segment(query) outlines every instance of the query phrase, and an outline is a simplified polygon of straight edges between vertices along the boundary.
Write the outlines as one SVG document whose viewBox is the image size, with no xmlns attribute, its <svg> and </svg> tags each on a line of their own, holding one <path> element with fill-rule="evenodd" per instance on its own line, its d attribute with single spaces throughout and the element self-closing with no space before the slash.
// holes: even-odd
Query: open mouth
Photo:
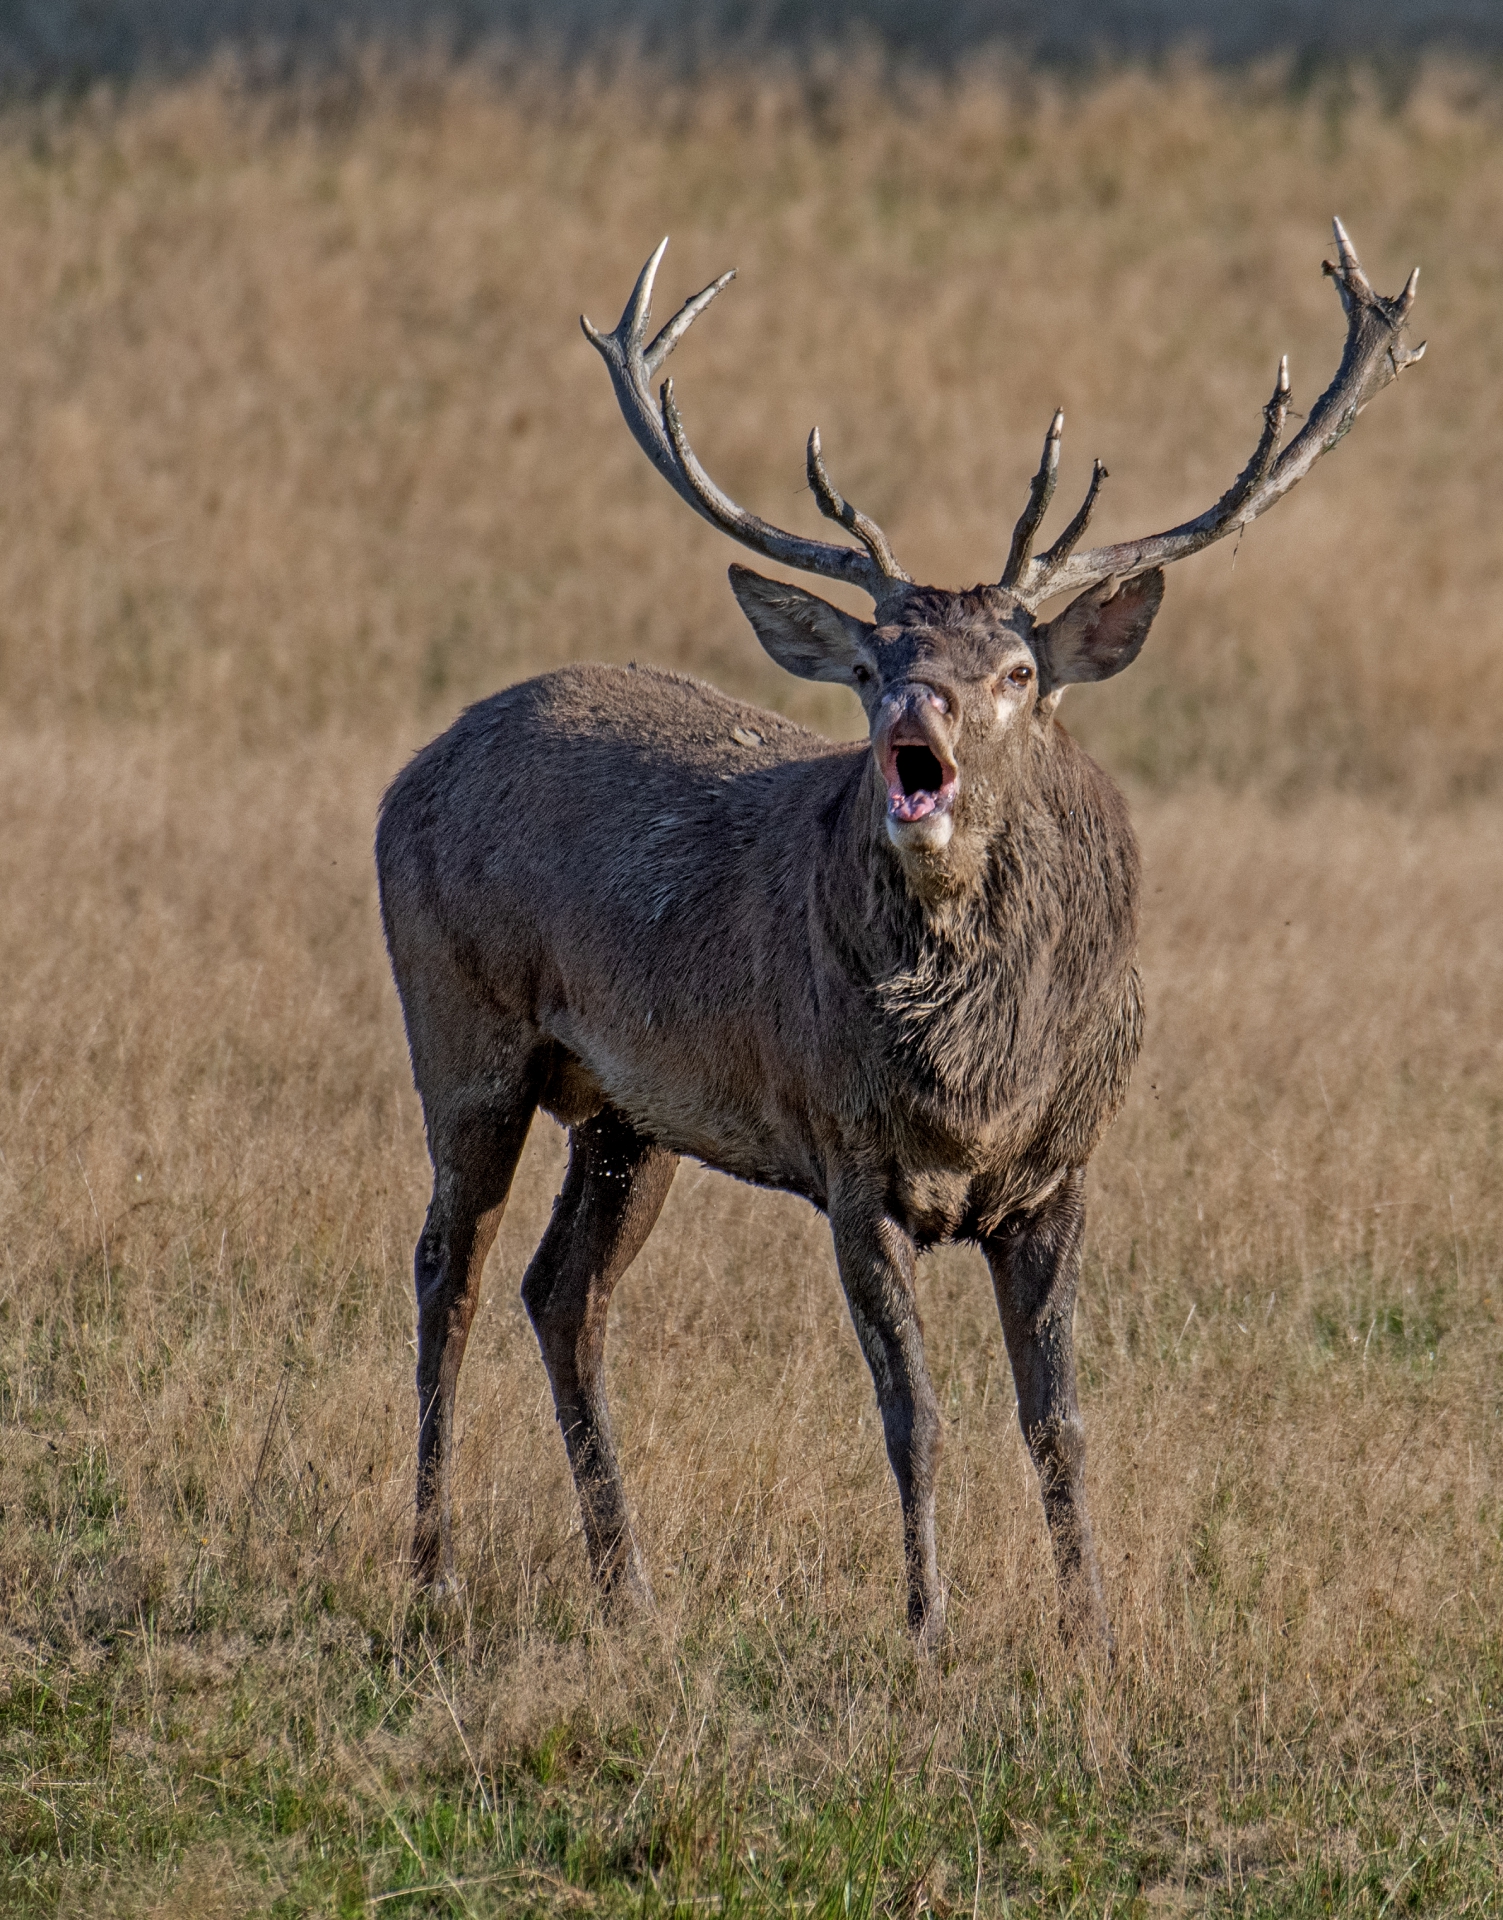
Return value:
<svg viewBox="0 0 1503 1920">
<path fill-rule="evenodd" d="M 958 782 L 956 768 L 945 763 L 926 741 L 894 739 L 888 746 L 885 769 L 889 818 L 895 822 L 910 823 L 949 809 L 952 804 Z"/>
</svg>

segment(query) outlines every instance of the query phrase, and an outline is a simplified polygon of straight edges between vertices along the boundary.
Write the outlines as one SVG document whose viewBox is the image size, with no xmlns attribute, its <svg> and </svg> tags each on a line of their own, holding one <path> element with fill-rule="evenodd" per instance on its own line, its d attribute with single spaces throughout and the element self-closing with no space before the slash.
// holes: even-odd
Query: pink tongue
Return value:
<svg viewBox="0 0 1503 1920">
<path fill-rule="evenodd" d="M 900 821 L 909 822 L 921 819 L 933 812 L 937 803 L 937 796 L 933 791 L 924 790 L 910 795 L 895 793 L 889 796 L 889 809 L 892 817 Z"/>
</svg>

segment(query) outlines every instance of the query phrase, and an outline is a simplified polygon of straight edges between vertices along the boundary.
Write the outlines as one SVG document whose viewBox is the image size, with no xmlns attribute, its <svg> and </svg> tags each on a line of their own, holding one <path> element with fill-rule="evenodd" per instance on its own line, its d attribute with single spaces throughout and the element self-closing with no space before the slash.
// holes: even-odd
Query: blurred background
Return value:
<svg viewBox="0 0 1503 1920">
<path fill-rule="evenodd" d="M 1340 355 L 1341 312 L 1318 269 L 1340 210 L 1379 285 L 1395 290 L 1418 261 L 1430 360 L 1276 516 L 1179 570 L 1152 647 L 1131 677 L 1074 699 L 1071 721 L 1124 772 L 1155 785 L 1202 777 L 1286 795 L 1317 785 L 1431 801 L 1492 790 L 1503 667 L 1495 640 L 1499 91 L 1484 44 L 1494 10 L 1395 6 L 1362 13 L 1299 8 L 1034 9 L 876 7 L 429 13 L 419 9 L 20 8 L 0 21 L 12 102 L 0 129 L 9 274 L 0 294 L 14 537 L 0 559 L 0 670 L 11 715 L 181 716 L 260 738 L 328 723 L 387 729 L 409 710 L 435 721 L 528 663 L 643 647 L 829 725 L 850 725 L 848 705 L 785 683 L 753 649 L 720 582 L 721 544 L 657 484 L 623 431 L 576 315 L 611 322 L 642 258 L 671 230 L 661 302 L 736 264 L 742 277 L 674 361 L 690 433 L 725 485 L 773 518 L 817 520 L 800 484 L 802 441 L 818 420 L 840 484 L 889 527 L 911 572 L 944 583 L 994 575 L 1053 405 L 1067 408 L 1064 487 L 1082 488 L 1094 455 L 1112 470 L 1097 522 L 1107 540 L 1171 523 L 1214 499 L 1247 455 L 1279 352 L 1291 352 L 1297 408 L 1321 389 Z"/>
<path fill-rule="evenodd" d="M 566 59 L 619 52 L 624 43 L 682 69 L 724 58 L 806 53 L 813 46 L 856 43 L 940 70 L 1004 45 L 1012 56 L 1071 72 L 1188 53 L 1217 63 L 1236 64 L 1272 58 L 1289 63 L 1300 81 L 1327 64 L 1381 63 L 1397 77 L 1425 52 L 1492 58 L 1503 52 L 1503 21 L 1491 0 L 1186 0 L 798 0 L 462 0 L 460 4 L 425 4 L 419 0 L 148 0 L 22 0 L 5 8 L 0 35 L 6 77 L 19 90 L 180 75 L 217 56 L 255 57 L 267 74 L 312 64 L 340 67 L 361 44 L 377 39 L 390 50 L 439 49 L 452 58 L 497 58 L 545 51 Z"/>
<path fill-rule="evenodd" d="M 515 1886 L 651 1892 L 646 1867 L 697 1900 L 724 1865 L 725 1794 L 762 1859 L 831 1793 L 828 1766 L 892 1766 L 918 1851 L 948 1848 L 957 1913 L 985 1832 L 986 1888 L 1134 1911 L 1342 1911 L 1495 1906 L 1503 1603 L 1503 534 L 1503 9 L 1475 4 L 728 5 L 99 4 L 0 8 L 0 1616 L 0 1805 L 15 1896 L 101 1911 L 320 1911 L 483 1867 L 493 1890 L 449 1910 L 516 1912 Z M 659 318 L 730 265 L 740 274 L 674 355 L 675 388 L 695 450 L 740 503 L 790 528 L 826 532 L 802 482 L 806 433 L 921 581 L 996 579 L 1054 407 L 1067 413 L 1053 536 L 1104 459 L 1096 540 L 1155 532 L 1207 507 L 1247 460 L 1282 352 L 1303 410 L 1335 372 L 1345 327 L 1322 263 L 1339 213 L 1381 292 L 1422 267 L 1412 335 L 1430 348 L 1291 496 L 1242 535 L 1176 567 L 1147 649 L 1120 679 L 1069 692 L 1062 718 L 1127 790 L 1143 844 L 1148 1043 L 1128 1104 L 1095 1159 L 1079 1336 L 1092 1482 L 1123 1683 L 1103 1691 L 1053 1660 L 1053 1579 L 985 1273 L 967 1248 L 922 1263 L 922 1306 L 948 1435 L 940 1525 L 955 1641 L 941 1669 L 916 1671 L 901 1632 L 895 1498 L 820 1220 L 690 1166 L 611 1311 L 616 1425 L 664 1615 L 626 1659 L 592 1614 L 565 1460 L 516 1286 L 557 1189 L 564 1142 L 538 1123 L 488 1273 L 459 1399 L 460 1614 L 421 1613 L 402 1572 L 412 1493 L 411 1260 L 429 1174 L 375 902 L 369 839 L 383 786 L 469 700 L 571 658 L 655 661 L 849 739 L 861 730 L 853 696 L 786 677 L 759 651 L 725 584 L 736 550 L 673 497 L 631 441 L 578 315 L 609 326 L 664 232 Z M 785 1891 L 838 1885 L 825 1853 L 788 1844 Z"/>
</svg>

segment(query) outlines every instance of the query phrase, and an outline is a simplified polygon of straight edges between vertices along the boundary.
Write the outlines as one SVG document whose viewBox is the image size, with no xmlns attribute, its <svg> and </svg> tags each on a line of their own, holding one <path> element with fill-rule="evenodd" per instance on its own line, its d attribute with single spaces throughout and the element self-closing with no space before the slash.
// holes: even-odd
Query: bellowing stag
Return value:
<svg viewBox="0 0 1503 1920">
<path fill-rule="evenodd" d="M 434 1168 L 433 1197 L 416 1251 L 419 1437 L 414 1574 L 452 1581 L 448 1488 L 456 1383 L 485 1261 L 534 1112 L 541 1107 L 570 1130 L 568 1174 L 523 1282 L 578 1492 L 590 1565 L 603 1590 L 651 1600 L 612 1441 L 602 1370 L 608 1300 L 663 1208 L 679 1156 L 805 1198 L 828 1215 L 853 1326 L 872 1374 L 901 1503 L 909 1625 L 927 1645 L 943 1623 L 933 1521 L 941 1423 L 926 1365 L 914 1284 L 916 1255 L 945 1240 L 975 1241 L 989 1267 L 1053 1545 L 1067 1629 L 1108 1631 L 1086 1502 L 1072 1340 L 1088 1160 L 1124 1095 L 1140 1041 L 1137 850 L 1119 793 L 1055 719 L 1064 687 L 1117 674 L 1138 655 L 1163 595 L 1164 567 L 1243 527 L 1287 492 L 1417 353 L 1401 344 L 1417 277 L 1392 301 L 1375 294 L 1339 222 L 1334 278 L 1349 325 L 1338 374 L 1281 450 L 1291 388 L 1282 362 L 1255 453 L 1230 489 L 1198 518 L 1150 538 L 1077 552 L 1105 472 L 1097 463 L 1083 506 L 1046 552 L 1034 544 L 1055 487 L 1063 417 L 1056 413 L 999 581 L 961 591 L 915 585 L 878 526 L 837 494 L 811 434 L 807 478 L 820 509 L 858 544 L 830 543 L 784 533 L 731 502 L 693 454 L 668 382 L 654 399 L 652 376 L 731 274 L 689 300 L 649 344 L 649 301 L 663 246 L 649 260 L 613 333 L 584 329 L 605 360 L 629 428 L 660 473 L 696 512 L 768 560 L 863 588 L 876 605 L 866 622 L 792 585 L 732 566 L 730 585 L 764 649 L 792 674 L 851 686 L 870 720 L 869 746 L 838 745 L 687 678 L 649 669 L 574 664 L 476 704 L 407 766 L 385 795 L 376 842 L 383 916 Z M 1042 621 L 1040 604 L 1067 594 L 1065 610 Z"/>
</svg>

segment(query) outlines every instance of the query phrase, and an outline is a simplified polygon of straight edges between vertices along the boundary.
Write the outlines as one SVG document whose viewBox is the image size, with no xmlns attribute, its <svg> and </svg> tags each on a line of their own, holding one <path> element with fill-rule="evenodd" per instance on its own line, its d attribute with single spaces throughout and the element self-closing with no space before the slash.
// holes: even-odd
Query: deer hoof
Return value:
<svg viewBox="0 0 1503 1920">
<path fill-rule="evenodd" d="M 1098 1658 L 1109 1671 L 1115 1665 L 1116 1649 L 1115 1635 L 1110 1622 L 1103 1611 L 1064 1611 L 1058 1623 L 1062 1643 L 1071 1654 L 1083 1658 Z"/>
<path fill-rule="evenodd" d="M 927 1658 L 935 1654 L 943 1644 L 946 1636 L 946 1610 L 943 1598 L 936 1598 L 921 1610 L 910 1608 L 909 1625 L 918 1655 Z"/>
<path fill-rule="evenodd" d="M 601 1599 L 607 1615 L 619 1620 L 650 1617 L 656 1613 L 656 1601 L 650 1582 L 637 1554 L 634 1549 L 601 1585 Z"/>
</svg>

